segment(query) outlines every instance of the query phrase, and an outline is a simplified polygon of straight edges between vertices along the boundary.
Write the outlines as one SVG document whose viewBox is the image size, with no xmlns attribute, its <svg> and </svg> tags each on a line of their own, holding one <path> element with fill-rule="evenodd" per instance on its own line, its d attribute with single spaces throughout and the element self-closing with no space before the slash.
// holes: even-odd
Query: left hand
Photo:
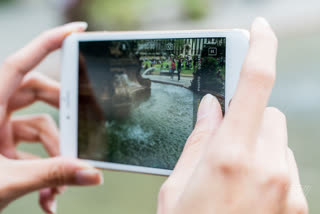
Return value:
<svg viewBox="0 0 320 214">
<path fill-rule="evenodd" d="M 38 159 L 41 157 L 19 151 L 16 148 L 19 142 L 40 142 L 44 147 L 50 156 L 59 156 L 59 134 L 56 124 L 50 116 L 45 114 L 40 114 L 28 116 L 22 116 L 12 117 L 11 114 L 15 111 L 27 106 L 37 101 L 43 101 L 55 107 L 59 108 L 59 95 L 60 91 L 58 83 L 44 76 L 37 73 L 28 73 L 44 59 L 48 54 L 57 49 L 60 48 L 65 37 L 73 32 L 78 32 L 86 30 L 86 23 L 79 23 L 68 24 L 45 32 L 20 51 L 6 59 L 0 68 L 0 156 L 1 162 L 8 163 L 3 165 L 2 169 L 6 170 L 9 163 L 3 159 L 27 160 Z M 44 211 L 52 214 L 55 210 L 55 196 L 64 190 L 63 186 L 58 187 L 54 186 L 40 190 L 40 203 Z M 7 191 L 1 191 L 0 198 L 0 208 L 4 207 L 11 201 L 33 189 L 26 184 L 17 191 L 12 191 L 8 196 Z M 72 167 L 77 167 L 75 161 Z M 67 164 L 65 160 L 61 165 Z M 63 175 L 51 175 L 58 177 Z M 58 166 L 52 162 L 51 165 Z M 56 182 L 62 184 L 65 182 Z"/>
</svg>

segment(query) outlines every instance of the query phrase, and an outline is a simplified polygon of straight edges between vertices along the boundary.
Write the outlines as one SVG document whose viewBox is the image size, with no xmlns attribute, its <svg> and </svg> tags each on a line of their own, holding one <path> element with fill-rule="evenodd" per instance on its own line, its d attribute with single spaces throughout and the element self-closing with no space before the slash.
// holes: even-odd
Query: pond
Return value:
<svg viewBox="0 0 320 214">
<path fill-rule="evenodd" d="M 124 121 L 114 121 L 106 122 L 107 133 L 110 138 L 109 143 L 109 152 L 108 157 L 112 162 L 123 163 L 129 163 L 133 164 L 166 169 L 172 169 L 180 155 L 187 138 L 191 133 L 193 126 L 193 110 L 194 100 L 193 92 L 183 87 L 152 82 L 151 87 L 151 94 L 149 98 L 138 106 L 132 109 L 130 116 Z"/>
</svg>

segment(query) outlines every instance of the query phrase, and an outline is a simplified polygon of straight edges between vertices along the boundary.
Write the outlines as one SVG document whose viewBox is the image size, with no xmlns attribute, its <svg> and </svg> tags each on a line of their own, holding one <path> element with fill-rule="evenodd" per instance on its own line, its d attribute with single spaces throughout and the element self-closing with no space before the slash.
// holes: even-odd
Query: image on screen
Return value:
<svg viewBox="0 0 320 214">
<path fill-rule="evenodd" d="M 202 97 L 209 93 L 217 97 L 224 111 L 225 87 L 226 38 L 215 38 L 160 39 L 106 41 L 87 41 L 79 42 L 78 135 L 78 157 L 83 159 L 164 169 L 173 169 L 195 124 L 198 107 Z"/>
</svg>

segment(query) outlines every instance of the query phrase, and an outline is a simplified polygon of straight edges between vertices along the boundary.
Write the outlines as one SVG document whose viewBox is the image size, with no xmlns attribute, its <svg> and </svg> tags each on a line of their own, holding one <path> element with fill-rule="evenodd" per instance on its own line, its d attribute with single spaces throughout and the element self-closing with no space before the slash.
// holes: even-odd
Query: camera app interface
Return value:
<svg viewBox="0 0 320 214">
<path fill-rule="evenodd" d="M 226 38 L 189 38 L 187 39 L 162 39 L 107 41 L 91 41 L 79 42 L 79 77 L 78 118 L 78 157 L 84 159 L 164 169 L 173 169 L 195 124 L 198 107 L 202 97 L 209 93 L 217 97 L 224 110 L 225 84 Z"/>
</svg>

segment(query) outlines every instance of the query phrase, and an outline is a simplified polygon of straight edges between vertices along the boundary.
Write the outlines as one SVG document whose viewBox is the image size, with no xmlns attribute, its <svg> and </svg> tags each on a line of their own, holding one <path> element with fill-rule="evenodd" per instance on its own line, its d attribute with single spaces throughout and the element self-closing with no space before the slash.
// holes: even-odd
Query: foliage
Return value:
<svg viewBox="0 0 320 214">
<path fill-rule="evenodd" d="M 189 18 L 193 20 L 197 20 L 203 18 L 207 15 L 209 7 L 208 8 L 209 0 L 184 0 L 184 5 L 185 15 Z"/>
<path fill-rule="evenodd" d="M 5 3 L 13 2 L 13 0 L 0 0 L 0 4 Z"/>
<path fill-rule="evenodd" d="M 106 27 L 110 29 L 117 29 L 121 30 L 128 29 L 135 29 L 139 27 L 140 21 L 139 19 L 144 12 L 148 5 L 149 1 L 141 0 L 120 0 L 122 1 L 116 0 L 89 0 L 84 5 L 84 9 L 89 19 L 93 21 L 94 25 Z"/>
<path fill-rule="evenodd" d="M 200 93 L 215 93 L 224 94 L 225 86 L 225 66 L 220 62 L 218 58 L 206 57 L 204 57 L 201 62 L 201 69 L 197 70 L 194 74 L 194 79 L 191 84 L 191 89 L 196 92 L 200 87 Z M 200 78 L 200 82 L 198 82 L 198 78 Z"/>
<path fill-rule="evenodd" d="M 186 66 L 186 61 L 183 61 L 182 65 L 181 74 L 192 76 L 193 70 L 192 64 L 189 70 Z M 161 64 L 155 64 L 154 67 L 155 67 L 155 71 L 152 72 L 152 74 L 156 75 L 160 74 L 161 68 Z M 142 63 L 143 68 L 150 68 L 152 65 L 151 61 L 147 60 Z M 170 70 L 165 68 L 169 65 L 170 67 L 170 62 L 167 60 L 166 60 L 162 62 L 162 70 L 168 70 L 168 71 Z"/>
<path fill-rule="evenodd" d="M 165 11 L 167 7 L 173 7 L 168 0 L 161 5 L 157 4 L 156 9 L 152 1 L 144 0 L 92 0 L 88 1 L 80 0 L 75 0 L 74 6 L 65 14 L 68 20 L 67 21 L 85 20 L 89 22 L 91 30 L 101 29 L 124 30 L 132 30 L 142 28 L 145 19 L 149 19 L 150 14 L 150 10 L 158 10 Z M 174 4 L 175 6 L 179 6 L 182 8 L 177 17 L 182 20 L 198 20 L 204 18 L 208 15 L 210 6 L 209 6 L 214 0 L 182 0 L 177 3 L 181 5 Z M 9 1 L 7 0 L 0 0 L 0 1 Z M 166 16 L 164 12 L 162 16 Z"/>
</svg>

